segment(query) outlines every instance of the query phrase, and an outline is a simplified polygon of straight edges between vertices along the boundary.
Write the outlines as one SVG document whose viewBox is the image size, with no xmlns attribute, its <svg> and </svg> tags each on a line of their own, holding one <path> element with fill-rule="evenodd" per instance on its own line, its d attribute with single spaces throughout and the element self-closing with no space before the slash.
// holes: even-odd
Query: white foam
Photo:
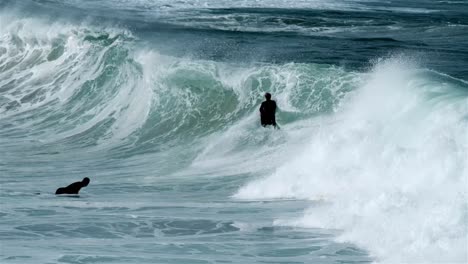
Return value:
<svg viewBox="0 0 468 264">
<path fill-rule="evenodd" d="M 311 134 L 301 153 L 296 156 L 293 161 L 280 167 L 271 176 L 253 181 L 239 190 L 235 197 L 243 199 L 299 198 L 315 199 L 324 195 L 331 204 L 311 207 L 301 219 L 277 221 L 279 225 L 294 225 L 344 230 L 338 239 L 342 241 L 350 241 L 369 250 L 378 261 L 392 263 L 417 263 L 467 262 L 468 215 L 467 192 L 468 181 L 467 160 L 468 139 L 466 135 L 468 107 L 466 87 L 455 87 L 461 85 L 428 71 L 416 70 L 413 64 L 396 58 L 379 63 L 371 73 L 365 76 L 365 85 L 354 94 L 338 113 Z"/>
</svg>

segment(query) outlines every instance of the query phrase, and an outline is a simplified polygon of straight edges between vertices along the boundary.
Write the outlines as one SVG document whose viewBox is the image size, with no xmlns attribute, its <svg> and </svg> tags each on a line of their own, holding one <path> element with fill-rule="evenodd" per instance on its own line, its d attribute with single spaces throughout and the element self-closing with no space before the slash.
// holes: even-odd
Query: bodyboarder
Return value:
<svg viewBox="0 0 468 264">
<path fill-rule="evenodd" d="M 265 95 L 266 101 L 262 102 L 262 103 L 259 110 L 260 111 L 261 123 L 262 126 L 265 127 L 268 125 L 272 125 L 276 128 L 278 128 L 276 122 L 275 116 L 276 110 L 277 108 L 275 100 L 271 100 L 271 94 L 269 93 L 265 93 Z"/>
</svg>

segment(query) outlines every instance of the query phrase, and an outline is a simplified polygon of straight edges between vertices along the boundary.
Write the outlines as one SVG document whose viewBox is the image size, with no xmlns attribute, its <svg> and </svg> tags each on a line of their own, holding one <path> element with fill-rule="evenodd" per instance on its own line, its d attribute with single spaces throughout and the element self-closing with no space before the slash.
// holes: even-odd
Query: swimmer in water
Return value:
<svg viewBox="0 0 468 264">
<path fill-rule="evenodd" d="M 86 177 L 80 182 L 75 182 L 71 184 L 66 187 L 62 187 L 57 189 L 55 194 L 78 194 L 80 190 L 82 187 L 86 187 L 89 184 L 90 180 L 88 177 Z"/>
</svg>

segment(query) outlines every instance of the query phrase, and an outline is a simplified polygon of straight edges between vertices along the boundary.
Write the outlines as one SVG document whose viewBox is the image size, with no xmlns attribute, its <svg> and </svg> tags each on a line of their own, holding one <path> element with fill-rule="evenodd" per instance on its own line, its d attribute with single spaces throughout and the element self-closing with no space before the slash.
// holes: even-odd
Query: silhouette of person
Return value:
<svg viewBox="0 0 468 264">
<path fill-rule="evenodd" d="M 262 103 L 259 110 L 260 112 L 261 120 L 261 124 L 264 128 L 268 125 L 272 125 L 276 128 L 278 127 L 277 126 L 275 118 L 276 108 L 277 108 L 275 100 L 271 100 L 271 94 L 269 93 L 265 93 L 265 95 L 266 101 L 262 102 Z"/>
<path fill-rule="evenodd" d="M 89 184 L 90 180 L 88 177 L 86 177 L 80 182 L 75 182 L 71 184 L 66 187 L 62 187 L 57 189 L 55 194 L 78 194 L 80 190 L 82 187 L 86 187 Z"/>
</svg>

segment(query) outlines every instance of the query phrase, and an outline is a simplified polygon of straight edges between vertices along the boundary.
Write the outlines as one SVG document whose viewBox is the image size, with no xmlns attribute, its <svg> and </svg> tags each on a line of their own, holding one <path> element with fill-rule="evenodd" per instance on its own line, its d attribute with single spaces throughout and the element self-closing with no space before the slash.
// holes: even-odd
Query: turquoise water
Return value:
<svg viewBox="0 0 468 264">
<path fill-rule="evenodd" d="M 467 47 L 467 4 L 459 1 L 434 2 L 421 0 L 413 3 L 369 1 L 264 1 L 260 2 L 162 1 L 1 1 L 0 6 L 0 263 L 466 263 L 468 259 L 467 135 L 468 119 Z M 281 130 L 260 127 L 258 109 L 265 92 L 271 92 L 279 107 L 277 118 Z M 81 190 L 80 197 L 55 197 L 54 190 L 85 177 L 92 179 L 89 186 Z"/>
</svg>

